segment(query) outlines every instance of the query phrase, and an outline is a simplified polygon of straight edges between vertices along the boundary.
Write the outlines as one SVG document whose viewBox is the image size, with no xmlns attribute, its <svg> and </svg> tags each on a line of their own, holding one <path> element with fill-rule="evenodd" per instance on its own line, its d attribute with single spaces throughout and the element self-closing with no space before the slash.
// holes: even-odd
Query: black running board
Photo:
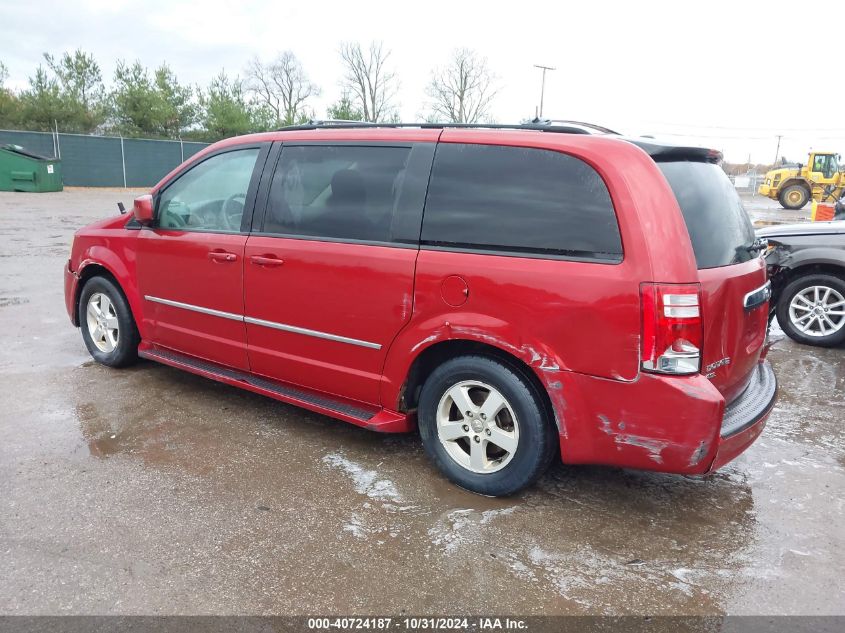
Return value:
<svg viewBox="0 0 845 633">
<path fill-rule="evenodd" d="M 139 349 L 139 356 L 147 359 L 190 371 L 223 382 L 247 388 L 275 398 L 350 421 L 363 426 L 371 427 L 370 423 L 378 413 L 378 409 L 369 409 L 294 386 L 269 380 L 241 371 L 223 366 L 166 349 L 142 345 Z"/>
</svg>

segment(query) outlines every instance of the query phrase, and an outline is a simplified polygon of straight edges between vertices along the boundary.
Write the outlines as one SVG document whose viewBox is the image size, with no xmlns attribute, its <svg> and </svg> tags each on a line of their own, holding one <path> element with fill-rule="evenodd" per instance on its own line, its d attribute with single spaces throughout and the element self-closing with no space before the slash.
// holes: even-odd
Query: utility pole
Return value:
<svg viewBox="0 0 845 633">
<path fill-rule="evenodd" d="M 777 140 L 778 138 L 777 144 L 776 153 L 774 162 L 773 167 L 776 167 L 777 162 L 779 154 L 779 148 L 782 137 L 782 135 L 777 135 Z"/>
<path fill-rule="evenodd" d="M 544 96 L 544 92 L 546 71 L 552 71 L 556 70 L 556 68 L 540 65 L 535 64 L 534 67 L 542 69 L 541 90 L 540 102 L 539 109 L 538 118 L 541 118 L 543 114 Z"/>
</svg>

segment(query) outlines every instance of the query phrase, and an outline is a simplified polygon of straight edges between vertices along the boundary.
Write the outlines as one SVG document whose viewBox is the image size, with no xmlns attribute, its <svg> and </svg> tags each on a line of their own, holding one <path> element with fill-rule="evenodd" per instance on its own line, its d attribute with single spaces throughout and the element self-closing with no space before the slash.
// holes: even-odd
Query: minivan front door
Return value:
<svg viewBox="0 0 845 633">
<path fill-rule="evenodd" d="M 421 215 L 435 143 L 398 143 L 365 145 L 284 144 L 269 190 L 263 224 L 247 239 L 244 268 L 244 311 L 252 371 L 284 382 L 371 404 L 378 404 L 382 366 L 390 343 L 410 318 Z"/>
<path fill-rule="evenodd" d="M 145 315 L 151 322 L 152 342 L 173 350 L 239 369 L 248 369 L 243 312 L 243 259 L 247 233 L 241 228 L 250 218 L 254 205 L 259 157 L 266 155 L 266 148 L 247 145 L 212 155 L 187 170 L 158 193 L 156 203 L 156 218 L 153 227 L 141 230 L 138 241 L 136 266 L 139 288 L 145 303 Z"/>
</svg>

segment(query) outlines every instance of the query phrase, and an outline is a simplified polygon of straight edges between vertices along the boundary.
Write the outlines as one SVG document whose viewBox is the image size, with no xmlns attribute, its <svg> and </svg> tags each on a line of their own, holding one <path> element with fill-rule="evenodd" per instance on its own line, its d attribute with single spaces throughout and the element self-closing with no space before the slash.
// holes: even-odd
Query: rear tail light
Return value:
<svg viewBox="0 0 845 633">
<path fill-rule="evenodd" d="M 658 373 L 678 375 L 699 373 L 703 336 L 701 313 L 700 288 L 698 284 L 681 285 L 673 284 L 648 284 L 641 284 L 642 318 L 642 332 L 641 365 L 643 370 Z"/>
</svg>

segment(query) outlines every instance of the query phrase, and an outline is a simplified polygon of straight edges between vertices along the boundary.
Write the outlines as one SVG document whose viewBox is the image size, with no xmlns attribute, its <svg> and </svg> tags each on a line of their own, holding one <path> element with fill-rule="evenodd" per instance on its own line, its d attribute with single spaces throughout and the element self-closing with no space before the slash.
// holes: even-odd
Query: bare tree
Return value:
<svg viewBox="0 0 845 633">
<path fill-rule="evenodd" d="M 264 64 L 256 56 L 248 65 L 246 76 L 247 80 L 246 85 L 247 89 L 258 101 L 272 112 L 280 124 L 290 125 L 299 122 L 306 117 L 306 103 L 310 98 L 320 95 L 320 89 L 309 80 L 300 62 L 292 51 L 284 51 L 270 64 Z"/>
<path fill-rule="evenodd" d="M 480 57 L 471 49 L 461 48 L 454 51 L 451 59 L 447 65 L 434 71 L 426 92 L 431 99 L 432 119 L 458 123 L 477 123 L 488 119 L 490 105 L 497 91 L 493 85 L 494 77 L 488 69 L 486 58 Z"/>
<path fill-rule="evenodd" d="M 396 119 L 396 110 L 393 103 L 398 87 L 398 80 L 395 73 L 387 68 L 387 63 L 391 53 L 383 48 L 383 42 L 372 42 L 366 52 L 359 43 L 345 42 L 340 46 L 340 53 L 345 69 L 342 86 L 352 99 L 354 106 L 361 110 L 364 121 L 377 122 Z"/>
</svg>

